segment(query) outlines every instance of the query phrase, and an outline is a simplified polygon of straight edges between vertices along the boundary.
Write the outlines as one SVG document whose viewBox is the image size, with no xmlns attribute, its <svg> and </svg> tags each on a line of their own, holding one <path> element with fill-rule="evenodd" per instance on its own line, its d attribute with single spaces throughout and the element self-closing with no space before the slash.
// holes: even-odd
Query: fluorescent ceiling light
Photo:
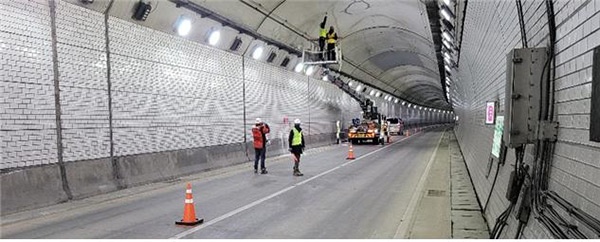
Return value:
<svg viewBox="0 0 600 242">
<path fill-rule="evenodd" d="M 380 97 L 381 96 L 381 92 L 377 91 L 376 97 Z"/>
<path fill-rule="evenodd" d="M 301 62 L 296 65 L 294 70 L 296 71 L 294 72 L 299 72 L 297 73 L 301 72 L 304 67 L 304 64 Z"/>
<path fill-rule="evenodd" d="M 449 65 L 445 65 L 445 69 L 449 72 L 451 72 L 451 69 L 447 66 Z"/>
<path fill-rule="evenodd" d="M 442 35 L 448 42 L 452 42 L 453 40 L 451 36 L 447 31 L 443 31 Z"/>
<path fill-rule="evenodd" d="M 358 92 L 362 89 L 362 85 L 359 84 L 356 89 L 357 93 Z"/>
<path fill-rule="evenodd" d="M 186 36 L 190 33 L 192 25 L 192 24 L 191 20 L 182 16 L 181 16 L 177 22 L 176 30 L 179 36 Z"/>
<path fill-rule="evenodd" d="M 451 3 L 452 4 L 451 0 L 444 0 L 444 3 L 449 7 L 451 7 Z"/>
<path fill-rule="evenodd" d="M 452 46 L 452 44 L 448 41 L 446 39 L 442 39 L 443 44 L 444 44 L 447 49 L 453 49 Z"/>
<path fill-rule="evenodd" d="M 210 35 L 209 40 L 209 44 L 213 46 L 214 46 L 219 42 L 220 38 L 220 31 L 218 30 L 214 30 Z"/>
<path fill-rule="evenodd" d="M 445 59 L 446 58 L 450 60 L 452 59 L 452 58 L 448 52 L 444 52 Z"/>
<path fill-rule="evenodd" d="M 314 66 L 310 65 L 312 66 L 309 66 L 306 70 L 306 75 L 310 75 L 309 76 L 313 74 L 314 70 Z"/>
<path fill-rule="evenodd" d="M 375 94 L 375 90 L 371 90 L 369 94 L 371 96 L 373 96 Z"/>
<path fill-rule="evenodd" d="M 349 87 L 352 87 L 353 86 L 353 82 L 351 80 L 348 84 Z"/>
<path fill-rule="evenodd" d="M 451 15 L 447 10 L 448 9 L 442 8 L 441 11 L 440 11 L 443 17 L 450 22 L 454 21 L 453 20 L 452 16 Z"/>
<path fill-rule="evenodd" d="M 259 59 L 262 55 L 264 50 L 263 46 L 258 46 L 254 51 L 252 55 L 253 59 Z"/>
<path fill-rule="evenodd" d="M 324 76 L 323 76 L 322 80 L 324 81 L 328 81 L 329 80 L 327 75 L 326 75 Z"/>
</svg>

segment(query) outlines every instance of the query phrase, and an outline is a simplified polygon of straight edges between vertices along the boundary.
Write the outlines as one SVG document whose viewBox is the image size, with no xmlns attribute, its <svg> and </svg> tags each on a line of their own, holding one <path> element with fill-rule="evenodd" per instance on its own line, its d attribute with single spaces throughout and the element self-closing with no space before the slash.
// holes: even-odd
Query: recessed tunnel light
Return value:
<svg viewBox="0 0 600 242">
<path fill-rule="evenodd" d="M 351 80 L 349 83 L 348 81 L 348 86 L 351 87 L 353 86 L 353 82 Z"/>
<path fill-rule="evenodd" d="M 253 59 L 258 59 L 262 56 L 264 49 L 264 47 L 263 46 L 259 46 L 254 49 L 256 50 L 254 50 L 252 55 Z"/>
<path fill-rule="evenodd" d="M 181 16 L 180 16 L 176 23 L 176 31 L 178 35 L 182 36 L 186 36 L 190 33 L 192 25 L 192 24 L 191 20 L 185 17 Z"/>
<path fill-rule="evenodd" d="M 371 96 L 375 95 L 376 90 L 375 92 L 375 90 L 371 90 L 369 94 Z"/>
<path fill-rule="evenodd" d="M 220 32 L 219 30 L 215 30 L 211 32 L 209 39 L 209 44 L 213 46 L 214 46 L 219 42 L 220 38 Z"/>
<path fill-rule="evenodd" d="M 359 84 L 356 89 L 357 93 L 358 92 L 362 89 L 362 85 Z"/>
<path fill-rule="evenodd" d="M 442 8 L 440 12 L 441 12 L 442 15 L 445 19 L 449 21 L 453 21 L 452 15 L 450 13 L 447 9 L 443 8 Z"/>
<path fill-rule="evenodd" d="M 323 76 L 322 80 L 324 81 L 328 81 L 329 79 L 327 75 L 326 75 L 324 76 Z"/>
<path fill-rule="evenodd" d="M 304 67 L 304 64 L 301 62 L 297 64 L 294 69 L 296 73 L 297 71 L 297 73 L 301 72 Z"/>
<path fill-rule="evenodd" d="M 449 42 L 453 42 L 452 36 L 446 31 L 443 31 L 442 36 Z"/>
<path fill-rule="evenodd" d="M 448 52 L 444 52 L 444 57 L 448 59 L 449 60 L 453 59 L 452 58 Z"/>
<path fill-rule="evenodd" d="M 309 75 L 309 76 L 313 74 L 314 70 L 314 66 L 310 65 L 312 66 L 310 66 L 307 68 L 305 73 L 307 74 L 305 75 Z"/>
</svg>

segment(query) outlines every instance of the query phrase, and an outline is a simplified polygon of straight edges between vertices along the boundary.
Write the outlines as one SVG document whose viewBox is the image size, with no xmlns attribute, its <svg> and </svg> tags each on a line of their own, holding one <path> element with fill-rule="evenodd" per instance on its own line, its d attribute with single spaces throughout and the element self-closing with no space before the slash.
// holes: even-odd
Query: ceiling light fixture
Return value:
<svg viewBox="0 0 600 242">
<path fill-rule="evenodd" d="M 298 73 L 301 72 L 304 67 L 304 64 L 301 62 L 299 63 L 295 66 L 294 71 Z"/>
<path fill-rule="evenodd" d="M 449 72 L 451 72 L 451 69 L 447 66 L 449 65 L 445 65 L 445 69 Z"/>
<path fill-rule="evenodd" d="M 260 59 L 262 55 L 264 50 L 263 46 L 259 46 L 254 49 L 256 50 L 254 50 L 252 55 L 253 59 Z"/>
<path fill-rule="evenodd" d="M 310 65 L 312 66 L 309 66 L 306 70 L 306 75 L 310 75 L 309 76 L 313 74 L 314 72 L 314 66 Z"/>
<path fill-rule="evenodd" d="M 442 16 L 447 20 L 451 22 L 453 21 L 453 18 L 451 14 L 447 9 L 443 8 L 442 8 L 440 12 L 441 12 Z"/>
<path fill-rule="evenodd" d="M 192 25 L 192 24 L 191 20 L 187 18 L 182 15 L 183 16 L 180 16 L 176 22 L 176 31 L 178 35 L 182 36 L 186 36 L 190 33 Z"/>
<path fill-rule="evenodd" d="M 445 39 L 446 40 L 449 42 L 453 42 L 453 38 L 452 37 L 447 31 L 443 31 L 442 35 Z"/>
<path fill-rule="evenodd" d="M 214 46 L 219 42 L 220 38 L 220 32 L 219 30 L 215 30 L 211 32 L 209 39 L 209 44 L 212 46 Z"/>
</svg>

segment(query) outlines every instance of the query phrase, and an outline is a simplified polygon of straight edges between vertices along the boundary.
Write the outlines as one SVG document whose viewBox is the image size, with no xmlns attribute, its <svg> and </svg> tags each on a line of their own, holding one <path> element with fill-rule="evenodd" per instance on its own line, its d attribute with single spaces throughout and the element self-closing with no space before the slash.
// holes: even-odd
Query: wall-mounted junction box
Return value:
<svg viewBox="0 0 600 242">
<path fill-rule="evenodd" d="M 523 144 L 533 143 L 538 137 L 539 112 L 540 108 L 541 88 L 542 77 L 545 73 L 544 65 L 546 64 L 547 56 L 546 48 L 524 48 L 522 49 L 513 49 L 507 56 L 507 75 L 505 105 L 504 135 L 503 138 L 507 146 L 513 148 Z"/>
</svg>

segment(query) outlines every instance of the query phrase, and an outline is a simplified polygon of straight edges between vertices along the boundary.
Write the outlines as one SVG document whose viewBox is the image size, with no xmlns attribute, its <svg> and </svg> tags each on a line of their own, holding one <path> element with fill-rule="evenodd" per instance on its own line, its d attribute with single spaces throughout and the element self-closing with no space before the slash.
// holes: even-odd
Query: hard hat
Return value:
<svg viewBox="0 0 600 242">
<path fill-rule="evenodd" d="M 294 122 L 294 124 L 301 124 L 301 123 L 300 119 L 295 119 Z"/>
<path fill-rule="evenodd" d="M 259 124 L 263 122 L 262 121 L 260 118 L 256 118 L 255 124 Z"/>
</svg>

